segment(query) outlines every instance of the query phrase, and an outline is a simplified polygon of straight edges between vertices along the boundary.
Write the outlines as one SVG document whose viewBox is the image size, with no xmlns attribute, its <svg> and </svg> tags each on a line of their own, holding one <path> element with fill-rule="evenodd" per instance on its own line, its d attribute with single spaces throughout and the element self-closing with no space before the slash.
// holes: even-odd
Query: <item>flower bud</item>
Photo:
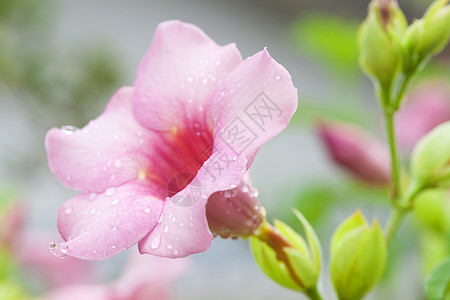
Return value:
<svg viewBox="0 0 450 300">
<path fill-rule="evenodd" d="M 337 164 L 347 170 L 357 179 L 370 185 L 381 186 L 389 184 L 390 174 L 390 168 L 389 155 L 387 149 L 384 144 L 358 127 L 350 124 L 342 124 L 331 122 L 322 122 L 319 126 L 319 135 L 324 143 L 330 155 Z"/>
<path fill-rule="evenodd" d="M 339 299 L 343 300 L 360 299 L 379 281 L 383 273 L 385 267 L 387 256 L 387 248 L 382 229 L 376 219 L 370 227 L 361 212 L 357 211 L 343 222 L 334 233 L 331 244 L 330 271 L 333 284 Z"/>
<path fill-rule="evenodd" d="M 251 237 L 250 239 L 252 251 L 256 261 L 265 274 L 273 280 L 281 285 L 291 289 L 301 291 L 308 294 L 317 292 L 317 282 L 320 271 L 321 263 L 321 250 L 320 243 L 313 229 L 304 217 L 299 212 L 294 211 L 297 217 L 303 225 L 307 241 L 300 235 L 287 225 L 279 221 L 275 221 L 275 228 L 266 223 L 259 236 Z"/>
<path fill-rule="evenodd" d="M 414 204 L 414 215 L 417 221 L 421 224 L 423 228 L 428 228 L 444 234 L 450 233 L 450 192 L 446 189 L 427 189 L 419 194 L 416 198 Z"/>
<path fill-rule="evenodd" d="M 450 187 L 450 120 L 436 127 L 420 140 L 417 144 L 413 152 L 412 157 L 411 171 L 418 184 L 428 187 Z"/>
<path fill-rule="evenodd" d="M 233 189 L 214 193 L 209 198 L 206 207 L 206 213 L 209 227 L 214 236 L 218 235 L 224 238 L 232 237 L 230 238 L 246 237 L 254 235 L 262 224 L 265 218 L 265 213 L 264 209 L 260 204 L 257 197 L 259 192 L 251 186 L 251 181 L 249 173 L 247 172 L 238 186 Z"/>
<path fill-rule="evenodd" d="M 407 30 L 405 40 L 405 45 L 412 59 L 414 59 L 419 62 L 442 51 L 448 42 L 450 37 L 450 5 L 447 5 L 448 0 L 437 0 L 430 5 L 423 18 L 415 21 Z"/>
<path fill-rule="evenodd" d="M 15 197 L 14 192 L 7 190 L 2 190 L 0 193 L 0 247 L 12 248 L 16 241 L 18 232 L 19 232 L 24 220 L 24 214 L 23 207 L 18 203 L 14 201 Z"/>
<path fill-rule="evenodd" d="M 384 92 L 388 92 L 391 88 L 392 83 L 402 64 L 402 52 L 399 37 L 403 34 L 407 27 L 407 23 L 403 13 L 398 6 L 396 0 L 372 0 L 369 6 L 368 15 L 360 27 L 358 39 L 360 51 L 360 55 L 359 62 L 362 69 L 370 76 L 377 80 Z"/>
</svg>

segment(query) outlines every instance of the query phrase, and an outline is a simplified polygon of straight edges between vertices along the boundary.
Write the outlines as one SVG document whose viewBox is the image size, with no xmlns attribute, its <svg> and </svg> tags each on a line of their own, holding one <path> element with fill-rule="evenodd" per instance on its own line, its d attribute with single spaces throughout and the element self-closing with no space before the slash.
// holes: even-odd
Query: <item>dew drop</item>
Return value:
<svg viewBox="0 0 450 300">
<path fill-rule="evenodd" d="M 166 248 L 167 246 L 167 249 L 172 249 L 173 245 L 171 244 L 167 244 Z"/>
<path fill-rule="evenodd" d="M 175 249 L 174 248 L 173 253 L 175 256 L 179 254 L 177 253 L 179 253 L 177 249 Z"/>
<path fill-rule="evenodd" d="M 163 228 L 164 232 L 168 232 L 169 230 L 169 226 L 168 225 L 164 226 L 164 230 Z"/>
<path fill-rule="evenodd" d="M 278 74 L 277 73 L 274 77 L 276 81 L 277 79 L 277 81 L 281 79 L 281 76 Z"/>
<path fill-rule="evenodd" d="M 157 221 L 157 223 L 162 223 L 164 219 L 165 216 L 164 213 L 161 213 Z"/>
<path fill-rule="evenodd" d="M 113 205 L 117 205 L 119 203 L 120 199 L 116 197 L 112 200 L 111 204 Z"/>
<path fill-rule="evenodd" d="M 156 249 L 160 246 L 161 242 L 161 237 L 159 234 L 158 236 L 154 238 L 151 242 L 151 246 L 150 244 L 151 249 Z"/>
<path fill-rule="evenodd" d="M 143 211 L 148 214 L 148 212 L 149 214 L 151 210 L 150 209 L 150 208 L 147 208 Z M 158 221 L 159 221 L 159 220 L 158 219 Z"/>
<path fill-rule="evenodd" d="M 232 194 L 231 192 L 227 190 L 227 191 L 224 192 L 225 199 L 226 198 L 231 198 Z"/>
<path fill-rule="evenodd" d="M 118 168 L 121 167 L 122 163 L 120 159 L 116 159 L 114 162 L 114 166 Z"/>
<path fill-rule="evenodd" d="M 69 207 L 68 207 L 64 210 L 65 214 L 71 214 L 73 210 L 71 206 Z"/>
<path fill-rule="evenodd" d="M 77 128 L 73 126 L 62 126 L 61 129 L 66 135 L 71 135 L 79 128 Z"/>
<path fill-rule="evenodd" d="M 112 248 L 115 249 L 116 247 L 116 245 L 112 245 Z"/>
<path fill-rule="evenodd" d="M 95 199 L 97 197 L 97 193 L 93 192 L 91 194 L 90 192 L 89 199 L 90 201 L 91 199 L 91 201 Z"/>
<path fill-rule="evenodd" d="M 242 192 L 245 193 L 247 193 L 249 190 L 248 186 L 246 185 L 245 184 L 242 188 Z"/>
<path fill-rule="evenodd" d="M 192 76 L 189 76 L 185 79 L 189 82 L 193 82 L 193 80 L 194 80 Z"/>
<path fill-rule="evenodd" d="M 106 188 L 105 195 L 107 196 L 111 196 L 115 194 L 116 190 L 116 188 L 115 187 L 111 187 L 107 189 Z"/>
</svg>

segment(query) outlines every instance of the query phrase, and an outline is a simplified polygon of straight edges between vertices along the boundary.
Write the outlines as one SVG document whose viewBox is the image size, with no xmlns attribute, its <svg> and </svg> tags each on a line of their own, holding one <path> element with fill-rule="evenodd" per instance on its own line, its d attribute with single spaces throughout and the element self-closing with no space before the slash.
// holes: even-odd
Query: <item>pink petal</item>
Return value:
<svg viewBox="0 0 450 300">
<path fill-rule="evenodd" d="M 139 171 L 148 168 L 149 162 L 147 158 L 150 154 L 153 134 L 143 128 L 136 122 L 132 113 L 131 102 L 131 96 L 134 88 L 126 87 L 119 90 L 111 99 L 102 115 L 80 130 L 71 131 L 66 128 L 59 129 L 53 128 L 46 135 L 46 146 L 50 169 L 64 185 L 73 189 L 87 191 L 102 192 L 108 187 L 118 185 L 138 177 Z"/>
<path fill-rule="evenodd" d="M 170 130 L 173 126 L 182 127 L 190 124 L 194 120 L 205 120 L 209 105 L 208 101 L 212 96 L 217 85 L 231 70 L 241 62 L 241 56 L 233 43 L 222 47 L 218 45 L 212 40 L 200 29 L 194 25 L 175 21 L 169 21 L 160 24 L 156 30 L 154 38 L 147 53 L 140 64 L 135 84 L 134 109 L 138 121 L 144 126 L 150 129 L 163 130 Z"/>
<path fill-rule="evenodd" d="M 232 71 L 221 84 L 216 92 L 215 99 L 212 107 L 215 124 L 214 140 L 223 143 L 229 147 L 238 155 L 244 152 L 248 159 L 248 166 L 251 164 L 260 146 L 279 133 L 288 125 L 290 119 L 296 110 L 298 102 L 297 90 L 293 85 L 290 75 L 286 69 L 271 58 L 268 51 L 264 50 L 247 59 Z"/>
<path fill-rule="evenodd" d="M 126 266 L 119 279 L 113 285 L 114 292 L 119 299 L 140 300 L 156 300 L 171 299 L 171 284 L 174 279 L 185 273 L 189 265 L 187 259 L 172 259 L 164 258 L 148 255 L 141 255 L 136 251 L 131 252 Z"/>
<path fill-rule="evenodd" d="M 93 277 L 92 263 L 87 261 L 72 257 L 68 257 L 60 260 L 55 258 L 48 250 L 48 240 L 58 240 L 57 235 L 39 231 L 33 232 L 28 231 L 21 237 L 14 253 L 21 265 L 30 273 L 36 273 L 36 277 L 43 280 L 47 287 L 53 288 L 66 285 L 85 283 L 89 282 Z M 64 270 L 65 274 L 61 277 L 61 270 Z"/>
<path fill-rule="evenodd" d="M 78 300 L 82 299 L 87 300 L 112 300 L 109 289 L 105 286 L 97 285 L 71 285 L 59 288 L 50 292 L 43 297 L 44 300 Z"/>
<path fill-rule="evenodd" d="M 151 196 L 151 191 L 149 187 L 135 182 L 130 182 L 117 187 L 108 188 L 104 193 L 98 195 L 86 193 L 80 194 L 65 202 L 60 208 L 58 218 L 58 228 L 62 237 L 67 242 L 56 245 L 52 250 L 57 256 L 67 255 L 92 260 L 100 260 L 108 258 L 121 252 L 139 241 L 156 225 L 161 212 L 163 202 Z"/>
<path fill-rule="evenodd" d="M 209 229 L 205 213 L 205 207 L 208 197 L 215 192 L 234 188 L 238 185 L 246 169 L 247 162 L 245 158 L 239 158 L 228 148 L 221 149 L 215 147 L 212 155 L 204 164 L 193 181 L 184 189 L 169 199 L 164 202 L 163 214 L 163 220 L 143 239 L 139 243 L 139 249 L 141 253 L 146 253 L 166 257 L 184 257 L 189 255 L 207 250 L 210 246 L 213 237 Z"/>
</svg>

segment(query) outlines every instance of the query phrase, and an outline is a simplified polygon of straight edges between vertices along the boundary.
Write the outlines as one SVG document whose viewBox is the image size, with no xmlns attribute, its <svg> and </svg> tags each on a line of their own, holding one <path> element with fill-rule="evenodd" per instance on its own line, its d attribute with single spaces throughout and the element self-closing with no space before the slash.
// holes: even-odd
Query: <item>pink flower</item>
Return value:
<svg viewBox="0 0 450 300">
<path fill-rule="evenodd" d="M 51 291 L 42 298 L 45 300 L 70 300 L 74 299 L 105 300 L 166 300 L 172 298 L 171 285 L 173 280 L 184 273 L 188 267 L 188 261 L 184 260 L 173 260 L 151 256 L 131 255 L 129 260 L 124 270 L 119 278 L 114 282 L 99 284 L 77 284 L 67 285 Z"/>
<path fill-rule="evenodd" d="M 62 205 L 58 217 L 58 228 L 65 242 L 54 246 L 53 251 L 60 256 L 65 254 L 91 260 L 107 259 L 138 242 L 140 252 L 169 257 L 182 257 L 208 249 L 213 237 L 208 226 L 205 209 L 208 198 L 214 193 L 236 188 L 252 162 L 260 146 L 285 128 L 297 107 L 297 92 L 292 83 L 289 73 L 264 50 L 243 61 L 234 44 L 219 47 L 196 26 L 175 21 L 159 24 L 149 50 L 140 64 L 134 88 L 126 87 L 119 90 L 111 99 L 102 115 L 79 131 L 68 127 L 51 129 L 46 136 L 46 145 L 50 169 L 64 185 L 83 192 Z"/>
<path fill-rule="evenodd" d="M 396 121 L 396 133 L 399 146 L 403 153 L 410 154 L 418 140 L 436 126 L 446 121 L 450 120 L 450 90 L 448 86 L 443 83 L 439 83 L 433 82 L 422 86 L 412 92 L 404 108 L 399 111 Z"/>
<path fill-rule="evenodd" d="M 390 161 L 389 154 L 385 145 L 376 138 L 370 135 L 362 129 L 354 125 L 327 121 L 323 122 L 319 125 L 319 135 L 324 143 L 329 154 L 337 164 L 345 169 L 358 179 L 370 185 L 388 185 L 390 178 Z"/>
</svg>

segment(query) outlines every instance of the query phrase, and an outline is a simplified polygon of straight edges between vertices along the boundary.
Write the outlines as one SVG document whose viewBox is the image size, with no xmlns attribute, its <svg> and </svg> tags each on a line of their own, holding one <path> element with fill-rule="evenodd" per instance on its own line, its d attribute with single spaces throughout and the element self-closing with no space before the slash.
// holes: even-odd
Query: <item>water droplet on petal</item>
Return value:
<svg viewBox="0 0 450 300">
<path fill-rule="evenodd" d="M 249 190 L 248 186 L 246 185 L 245 184 L 242 188 L 242 192 L 245 193 L 247 193 Z"/>
<path fill-rule="evenodd" d="M 121 168 L 122 163 L 120 159 L 116 159 L 114 162 L 114 166 L 119 168 L 120 166 Z"/>
<path fill-rule="evenodd" d="M 151 209 L 150 211 L 150 208 L 147 208 L 143 211 L 146 213 L 150 213 Z"/>
<path fill-rule="evenodd" d="M 115 187 L 111 187 L 107 189 L 106 188 L 105 195 L 107 196 L 111 196 L 115 194 L 116 190 L 116 188 Z"/>
<path fill-rule="evenodd" d="M 73 126 L 62 126 L 61 129 L 66 135 L 71 135 L 77 130 L 79 129 Z"/>
<path fill-rule="evenodd" d="M 112 245 L 112 248 L 115 249 L 116 247 L 116 245 Z"/>
<path fill-rule="evenodd" d="M 73 209 L 72 208 L 70 205 L 69 207 L 68 207 L 64 210 L 65 214 L 71 214 Z"/>
<path fill-rule="evenodd" d="M 162 223 L 164 219 L 165 216 L 164 213 L 161 213 L 157 221 L 157 223 Z"/>
<path fill-rule="evenodd" d="M 179 252 L 177 251 L 179 250 L 175 249 L 174 248 L 173 253 L 176 257 L 177 256 Z"/>
<path fill-rule="evenodd" d="M 171 244 L 167 244 L 166 248 L 167 246 L 167 249 L 172 249 L 173 245 Z"/>
<path fill-rule="evenodd" d="M 120 199 L 116 197 L 112 200 L 111 204 L 113 205 L 117 205 L 120 201 Z"/>
<path fill-rule="evenodd" d="M 159 235 L 152 240 L 150 245 L 151 249 L 156 249 L 160 246 L 161 242 L 161 236 Z"/>
<path fill-rule="evenodd" d="M 230 191 L 229 192 L 228 190 L 224 192 L 225 199 L 226 198 L 231 198 L 232 195 Z"/>
<path fill-rule="evenodd" d="M 97 197 L 97 193 L 93 192 L 91 194 L 90 192 L 89 199 L 90 201 L 91 199 L 91 201 L 95 199 Z"/>
<path fill-rule="evenodd" d="M 189 82 L 193 82 L 194 78 L 191 76 L 189 76 L 185 79 Z"/>
<path fill-rule="evenodd" d="M 277 73 L 274 77 L 277 81 L 281 79 L 281 76 L 278 74 Z"/>
<path fill-rule="evenodd" d="M 164 227 L 164 232 L 168 232 L 169 231 L 169 227 L 170 226 L 166 225 Z"/>
</svg>

